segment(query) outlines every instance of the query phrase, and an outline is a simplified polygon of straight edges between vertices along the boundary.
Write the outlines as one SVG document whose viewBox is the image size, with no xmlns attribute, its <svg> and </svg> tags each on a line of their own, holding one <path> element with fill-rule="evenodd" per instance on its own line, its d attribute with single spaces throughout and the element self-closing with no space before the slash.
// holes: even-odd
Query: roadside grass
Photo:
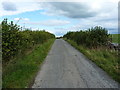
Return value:
<svg viewBox="0 0 120 90">
<path fill-rule="evenodd" d="M 120 83 L 120 62 L 118 52 L 113 50 L 109 50 L 104 47 L 103 48 L 95 49 L 90 49 L 83 46 L 79 46 L 73 41 L 65 39 L 69 44 L 70 42 L 70 44 L 81 52 L 91 60 L 94 62 L 101 68 L 109 74 L 112 78 Z"/>
<path fill-rule="evenodd" d="M 112 43 L 119 43 L 120 45 L 120 34 L 111 34 L 110 37 L 112 37 Z"/>
<path fill-rule="evenodd" d="M 3 79 L 2 77 L 3 81 L 2 86 L 4 88 L 27 88 L 33 80 L 36 74 L 40 68 L 40 66 L 44 60 L 48 53 L 48 52 L 50 49 L 55 39 L 51 39 L 46 42 L 40 45 L 35 47 L 34 50 L 27 55 L 21 56 L 23 57 L 16 58 L 16 60 L 13 60 L 15 61 L 9 63 L 4 69 L 3 74 Z"/>
</svg>

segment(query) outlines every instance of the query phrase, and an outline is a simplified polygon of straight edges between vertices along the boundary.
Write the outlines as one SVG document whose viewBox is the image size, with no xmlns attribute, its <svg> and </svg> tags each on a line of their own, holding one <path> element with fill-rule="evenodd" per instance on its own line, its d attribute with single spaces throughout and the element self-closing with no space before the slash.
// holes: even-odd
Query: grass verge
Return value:
<svg viewBox="0 0 120 90">
<path fill-rule="evenodd" d="M 119 43 L 120 45 L 120 34 L 111 34 L 110 37 L 112 37 L 112 43 Z"/>
<path fill-rule="evenodd" d="M 15 60 L 14 59 L 15 63 L 9 63 L 5 68 L 3 74 L 3 82 L 2 87 L 5 88 L 23 88 L 28 87 L 28 86 L 34 78 L 39 69 L 40 65 L 44 60 L 48 53 L 48 52 L 50 49 L 54 41 L 54 39 L 51 39 L 46 42 L 36 47 L 35 48 L 32 52 L 27 55 L 24 56 L 19 58 L 20 59 Z"/>
<path fill-rule="evenodd" d="M 105 48 L 94 49 L 90 49 L 83 46 L 79 46 L 73 41 L 65 39 L 69 44 L 70 42 L 70 44 L 81 52 L 91 60 L 94 62 L 101 68 L 109 74 L 112 78 L 120 83 L 120 63 L 119 56 L 117 51 L 109 50 Z"/>
</svg>

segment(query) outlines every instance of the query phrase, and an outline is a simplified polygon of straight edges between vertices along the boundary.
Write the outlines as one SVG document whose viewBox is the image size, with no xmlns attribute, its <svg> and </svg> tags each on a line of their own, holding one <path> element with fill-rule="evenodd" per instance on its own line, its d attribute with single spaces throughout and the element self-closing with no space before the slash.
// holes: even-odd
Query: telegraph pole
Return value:
<svg viewBox="0 0 120 90">
<path fill-rule="evenodd" d="M 16 23 L 17 24 L 22 18 L 19 18 Z"/>
</svg>

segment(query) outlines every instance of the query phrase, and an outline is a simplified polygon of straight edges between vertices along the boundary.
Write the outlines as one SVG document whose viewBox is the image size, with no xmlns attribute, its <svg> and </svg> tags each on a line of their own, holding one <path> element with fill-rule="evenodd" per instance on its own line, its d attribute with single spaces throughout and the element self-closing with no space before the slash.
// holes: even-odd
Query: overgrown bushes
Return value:
<svg viewBox="0 0 120 90">
<path fill-rule="evenodd" d="M 120 74 L 119 65 L 120 67 L 119 62 L 119 56 L 118 51 L 112 50 L 106 48 L 106 45 L 110 39 L 111 38 L 107 32 L 108 31 L 104 28 L 97 26 L 96 27 L 89 29 L 86 31 L 69 32 L 65 35 L 64 34 L 64 38 L 68 38 L 64 40 L 68 41 L 68 42 L 73 46 L 81 52 L 91 60 L 94 62 L 100 67 L 104 70 L 115 80 L 119 82 L 120 82 Z"/>
<path fill-rule="evenodd" d="M 109 40 L 109 37 L 107 36 L 109 36 L 106 29 L 99 26 L 96 26 L 96 27 L 89 29 L 85 31 L 81 31 L 83 30 L 74 32 L 68 32 L 65 36 L 64 34 L 64 38 L 65 38 L 75 41 L 78 45 L 82 45 L 86 46 L 90 48 L 96 48 L 103 45 L 106 45 L 108 40 Z"/>
<path fill-rule="evenodd" d="M 68 42 L 82 53 L 95 63 L 101 68 L 109 74 L 112 78 L 120 83 L 120 64 L 119 55 L 117 51 L 113 50 L 107 49 L 104 47 L 95 49 L 91 49 L 86 47 L 82 45 L 77 45 L 77 43 L 72 40 L 64 39 Z"/>
<path fill-rule="evenodd" d="M 9 61 L 9 60 L 20 52 L 24 51 L 24 50 L 33 46 L 36 44 L 40 44 L 41 42 L 41 44 L 51 38 L 55 38 L 56 37 L 52 34 L 48 32 L 44 31 L 39 31 L 23 30 L 25 31 L 21 30 L 21 27 L 13 23 L 13 22 L 12 20 L 9 24 L 7 20 L 8 19 L 4 19 L 1 24 L 2 28 L 2 59 L 3 63 L 5 63 Z"/>
</svg>

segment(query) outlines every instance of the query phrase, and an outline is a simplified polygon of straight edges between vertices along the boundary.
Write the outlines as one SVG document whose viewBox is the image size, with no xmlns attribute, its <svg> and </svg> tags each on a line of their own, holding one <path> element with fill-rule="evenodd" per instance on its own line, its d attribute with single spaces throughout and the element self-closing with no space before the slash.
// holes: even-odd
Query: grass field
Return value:
<svg viewBox="0 0 120 90">
<path fill-rule="evenodd" d="M 81 52 L 91 60 L 94 62 L 105 71 L 109 74 L 112 78 L 120 83 L 120 76 L 119 78 L 120 74 L 120 61 L 118 56 L 118 52 L 117 51 L 109 50 L 105 48 L 94 49 L 90 49 L 83 46 L 78 46 L 75 42 L 70 40 L 65 40 L 68 42 L 77 49 Z"/>
<path fill-rule="evenodd" d="M 112 37 L 112 43 L 119 43 L 120 45 L 120 34 L 111 34 L 110 37 Z"/>
<path fill-rule="evenodd" d="M 3 76 L 3 84 L 2 84 L 3 86 L 1 87 L 6 88 L 24 88 L 29 86 L 29 85 L 33 80 L 36 74 L 40 68 L 40 66 L 44 60 L 48 53 L 48 52 L 50 49 L 54 41 L 54 39 L 52 39 L 48 41 L 43 44 L 39 45 L 36 47 L 35 47 L 33 51 L 27 55 L 21 57 L 16 59 L 12 62 L 7 65 L 4 69 Z"/>
</svg>

